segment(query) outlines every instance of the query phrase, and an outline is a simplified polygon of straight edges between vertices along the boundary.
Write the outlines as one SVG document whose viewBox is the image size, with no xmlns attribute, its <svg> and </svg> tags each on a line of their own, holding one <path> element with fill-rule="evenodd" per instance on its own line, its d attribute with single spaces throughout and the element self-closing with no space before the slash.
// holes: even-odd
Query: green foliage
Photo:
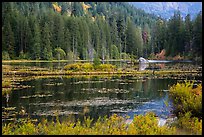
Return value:
<svg viewBox="0 0 204 137">
<path fill-rule="evenodd" d="M 158 122 L 157 118 L 156 118 L 154 113 L 150 112 L 151 113 L 147 113 L 145 116 L 139 115 L 140 116 L 135 116 L 132 123 L 128 126 L 132 127 L 129 129 L 128 128 L 129 132 L 136 134 L 134 133 L 141 135 L 153 135 L 158 134 L 156 135 L 169 134 L 175 134 L 175 130 L 176 131 L 174 127 L 168 127 L 165 125 L 161 127 L 158 126 Z M 135 129 L 132 131 L 130 130 Z"/>
<path fill-rule="evenodd" d="M 82 70 L 85 71 L 90 71 L 94 69 L 93 65 L 90 63 L 83 63 L 81 67 Z"/>
<path fill-rule="evenodd" d="M 60 48 L 57 48 L 53 51 L 55 51 L 55 58 L 59 60 L 61 60 L 65 59 L 66 55 L 65 51 L 64 50 Z"/>
<path fill-rule="evenodd" d="M 132 54 L 137 57 L 142 56 L 148 57 L 151 53 L 155 54 L 160 52 L 164 48 L 169 56 L 179 55 L 194 59 L 201 59 L 202 53 L 202 16 L 201 11 L 193 21 L 188 14 L 183 22 L 180 12 L 175 12 L 174 16 L 167 21 L 160 19 L 154 15 L 148 14 L 141 10 L 137 9 L 125 2 L 118 2 L 114 3 L 110 2 L 103 2 L 99 3 L 91 2 L 86 2 L 86 6 L 90 4 L 91 8 L 84 10 L 81 2 L 67 3 L 59 2 L 55 5 L 61 6 L 62 10 L 61 13 L 54 10 L 51 2 L 38 2 L 34 3 L 30 2 L 21 3 L 13 2 L 9 3 L 5 2 L 2 5 L 2 51 L 6 51 L 11 59 L 15 59 L 19 57 L 22 52 L 27 55 L 32 59 L 41 59 L 50 60 L 53 56 L 52 54 L 56 48 L 60 48 L 64 50 L 68 59 L 76 60 L 77 59 L 88 59 L 93 60 L 94 50 L 100 59 L 118 59 L 122 56 L 121 53 Z M 115 45 L 114 47 L 110 45 Z"/>
<path fill-rule="evenodd" d="M 10 60 L 10 57 L 8 52 L 7 51 L 3 51 L 2 54 L 2 60 Z"/>
<path fill-rule="evenodd" d="M 96 66 L 93 65 L 95 64 L 87 63 L 75 63 L 73 64 L 69 64 L 64 67 L 65 70 L 68 71 L 76 71 L 74 72 L 79 71 L 86 71 L 84 72 L 91 71 L 114 71 L 116 68 L 116 66 L 111 64 L 101 64 L 96 67 Z"/>
<path fill-rule="evenodd" d="M 37 23 L 35 24 L 34 25 L 34 32 L 32 33 L 34 33 L 32 41 L 31 53 L 32 59 L 37 59 L 35 60 L 40 59 L 41 46 L 41 42 L 40 35 L 39 25 Z"/>
<path fill-rule="evenodd" d="M 69 64 L 64 67 L 65 70 L 78 71 L 82 70 L 81 69 L 81 65 L 83 64 L 79 63 L 75 63 L 73 64 Z"/>
<path fill-rule="evenodd" d="M 185 130 L 186 130 L 192 134 L 197 134 L 201 135 L 202 133 L 202 119 L 198 119 L 197 117 L 192 117 L 192 116 L 191 112 L 186 112 L 188 113 L 182 114 L 180 115 L 177 123 L 179 127 Z"/>
<path fill-rule="evenodd" d="M 109 64 L 101 64 L 95 69 L 102 71 L 110 71 L 108 72 L 113 71 L 114 71 L 116 67 L 115 65 Z"/>
<path fill-rule="evenodd" d="M 73 61 L 75 57 L 73 56 L 75 56 L 73 52 L 72 51 L 68 51 L 70 52 L 67 52 L 67 60 L 69 60 Z"/>
<path fill-rule="evenodd" d="M 42 38 L 43 36 L 42 42 L 42 46 L 43 48 L 42 49 L 41 58 L 45 60 L 52 60 L 53 57 L 52 52 L 51 44 L 50 37 L 50 32 L 47 22 L 44 26 L 42 33 Z"/>
<path fill-rule="evenodd" d="M 194 82 L 186 81 L 184 82 L 186 83 L 178 83 L 170 88 L 170 94 L 174 104 L 175 112 L 176 113 L 178 117 L 178 121 L 176 122 L 178 127 L 186 130 L 192 134 L 202 134 L 202 85 L 200 84 L 195 88 L 193 88 L 193 86 Z"/>
<path fill-rule="evenodd" d="M 126 60 L 130 60 L 131 59 L 129 54 L 125 53 L 121 53 L 121 58 L 125 60 L 126 58 Z"/>
<path fill-rule="evenodd" d="M 202 87 L 200 83 L 194 90 L 193 87 L 194 82 L 186 81 L 184 82 L 186 83 L 178 83 L 170 88 L 170 93 L 171 97 L 173 100 L 174 105 L 175 109 L 175 111 L 178 115 L 179 112 L 184 114 L 190 111 L 191 112 L 193 116 L 202 117 Z"/>
<path fill-rule="evenodd" d="M 11 85 L 11 81 L 8 81 L 2 80 L 2 88 L 10 87 Z"/>
<path fill-rule="evenodd" d="M 28 53 L 26 53 L 20 52 L 19 59 L 30 59 L 30 57 Z"/>
<path fill-rule="evenodd" d="M 10 94 L 12 89 L 12 82 L 9 80 L 2 80 L 2 96 L 8 94 Z"/>
<path fill-rule="evenodd" d="M 69 64 L 64 67 L 65 70 L 76 71 L 90 71 L 94 69 L 93 65 L 90 63 L 75 63 L 73 64 Z"/>
<path fill-rule="evenodd" d="M 114 114 L 108 118 L 106 116 L 102 118 L 98 117 L 100 118 L 94 123 L 92 123 L 93 121 L 94 120 L 89 117 L 84 117 L 84 122 L 82 123 L 78 120 L 76 123 L 69 119 L 62 122 L 61 123 L 58 119 L 57 122 L 52 122 L 54 121 L 48 122 L 46 119 L 37 124 L 36 124 L 29 119 L 24 122 L 22 122 L 18 124 L 8 124 L 2 125 L 2 134 L 5 135 L 32 135 L 30 134 L 39 135 L 154 135 L 175 134 L 175 129 L 176 128 L 163 126 L 164 127 L 159 127 L 155 116 L 151 114 L 147 114 L 144 116 L 140 115 L 134 117 L 133 122 L 129 125 L 125 123 L 125 118 L 118 116 Z"/>
<path fill-rule="evenodd" d="M 5 25 L 2 29 L 2 48 L 3 50 L 8 52 L 11 59 L 14 59 L 15 55 L 15 51 L 14 53 L 15 48 L 15 44 L 14 33 L 12 29 L 11 23 L 10 23 L 9 19 L 6 19 L 5 21 Z"/>
<path fill-rule="evenodd" d="M 96 57 L 95 57 L 93 61 L 93 65 L 95 69 L 101 64 L 101 62 L 100 58 Z"/>
<path fill-rule="evenodd" d="M 120 55 L 119 57 L 119 52 L 117 46 L 115 45 L 111 45 L 111 59 L 119 59 Z"/>
</svg>

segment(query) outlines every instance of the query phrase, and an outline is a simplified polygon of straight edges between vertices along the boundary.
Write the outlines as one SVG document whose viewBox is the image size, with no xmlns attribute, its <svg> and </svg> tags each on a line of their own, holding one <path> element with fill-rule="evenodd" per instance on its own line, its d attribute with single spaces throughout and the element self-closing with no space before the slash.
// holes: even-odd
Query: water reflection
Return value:
<svg viewBox="0 0 204 137">
<path fill-rule="evenodd" d="M 9 94 L 6 94 L 6 107 L 9 107 L 9 96 L 10 98 Z"/>
<path fill-rule="evenodd" d="M 83 112 L 92 117 L 93 118 L 98 118 L 99 116 L 110 115 L 113 113 L 124 114 L 132 114 L 136 112 L 136 110 L 143 112 L 147 111 L 154 110 L 160 111 L 163 106 L 164 105 L 162 101 L 165 100 L 168 93 L 164 94 L 161 90 L 168 89 L 168 86 L 176 83 L 176 80 L 170 79 L 147 79 L 146 77 L 140 78 L 133 77 L 129 76 L 116 76 L 111 78 L 95 77 L 78 77 L 74 77 L 66 78 L 68 77 L 46 78 L 23 82 L 21 84 L 27 85 L 31 85 L 33 88 L 17 90 L 10 95 L 8 104 L 1 103 L 3 106 L 10 105 L 8 106 L 17 107 L 19 110 L 23 106 L 27 112 L 32 117 L 37 117 L 39 118 L 43 116 L 49 117 L 54 115 L 56 111 L 57 113 L 63 117 L 65 117 L 71 114 L 79 115 Z M 149 108 L 144 106 L 145 104 L 149 106 Z M 61 84 L 53 84 L 55 83 L 63 83 Z M 162 112 L 164 115 L 168 114 Z"/>
<path fill-rule="evenodd" d="M 139 63 L 139 71 L 145 70 L 148 66 L 149 68 L 149 63 Z"/>
<path fill-rule="evenodd" d="M 129 111 L 127 114 L 127 115 L 131 117 L 128 119 L 133 119 L 134 115 L 138 115 L 142 114 L 143 115 L 150 111 L 155 113 L 156 115 L 157 116 L 161 118 L 165 119 L 171 116 L 172 114 L 173 106 L 172 101 L 169 101 L 168 93 L 167 92 L 163 94 L 166 94 L 161 98 L 151 100 L 147 102 L 145 102 L 141 105 L 134 109 Z"/>
<path fill-rule="evenodd" d="M 163 69 L 167 66 L 166 65 L 165 63 L 139 63 L 139 71 L 145 70 L 147 69 L 154 70 Z"/>
</svg>

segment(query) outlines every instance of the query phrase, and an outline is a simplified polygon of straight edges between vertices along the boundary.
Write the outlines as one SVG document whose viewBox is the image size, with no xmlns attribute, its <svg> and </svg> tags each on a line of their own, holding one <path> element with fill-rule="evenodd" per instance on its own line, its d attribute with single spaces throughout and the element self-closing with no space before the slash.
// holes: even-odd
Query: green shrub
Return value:
<svg viewBox="0 0 204 137">
<path fill-rule="evenodd" d="M 69 64 L 64 67 L 64 70 L 75 71 L 91 71 L 95 70 L 102 71 L 114 71 L 116 67 L 115 65 L 109 64 L 101 64 L 96 67 L 94 67 L 94 65 L 90 63 L 75 63 L 73 64 Z"/>
<path fill-rule="evenodd" d="M 20 52 L 20 54 L 18 58 L 21 59 L 30 59 L 30 57 L 28 53 L 26 53 Z"/>
<path fill-rule="evenodd" d="M 101 60 L 97 57 L 95 59 L 94 57 L 93 64 L 93 65 L 96 70 L 101 63 Z"/>
<path fill-rule="evenodd" d="M 69 64 L 64 67 L 65 70 L 78 71 L 82 70 L 81 69 L 81 67 L 82 63 L 75 63 L 73 64 Z"/>
<path fill-rule="evenodd" d="M 182 114 L 180 115 L 178 121 L 178 126 L 183 129 L 184 129 L 192 134 L 202 134 L 202 119 L 199 120 L 197 117 L 192 117 L 192 116 L 191 112 L 186 112 L 188 113 Z"/>
<path fill-rule="evenodd" d="M 58 47 L 59 48 L 55 48 L 54 52 L 55 58 L 59 60 L 64 59 L 65 59 L 66 55 L 66 54 L 64 50 Z"/>
<path fill-rule="evenodd" d="M 8 81 L 2 80 L 2 88 L 6 88 L 11 87 L 11 83 L 12 85 L 11 81 Z"/>
<path fill-rule="evenodd" d="M 32 134 L 39 135 L 37 134 L 52 135 L 66 135 L 70 134 L 75 135 L 108 135 L 146 135 L 171 134 L 175 134 L 175 128 L 171 127 L 163 126 L 162 127 L 158 126 L 157 120 L 155 116 L 149 113 L 144 116 L 140 115 L 134 117 L 133 122 L 129 125 L 125 123 L 125 118 L 118 116 L 115 114 L 111 116 L 108 119 L 106 116 L 102 118 L 98 117 L 100 118 L 94 123 L 91 122 L 94 120 L 89 117 L 85 117 L 83 123 L 82 123 L 78 120 L 76 123 L 70 120 L 66 120 L 62 122 L 61 123 L 58 119 L 57 122 L 52 122 L 54 121 L 49 122 L 45 119 L 38 124 L 33 123 L 29 118 L 26 122 L 22 122 L 21 124 L 7 124 L 3 125 L 2 130 L 2 134 L 6 135 L 7 134 L 23 135 L 27 134 L 28 135 Z"/>
<path fill-rule="evenodd" d="M 113 70 L 117 67 L 115 65 L 109 64 L 100 64 L 97 69 L 97 70 L 106 71 L 115 71 Z"/>
<path fill-rule="evenodd" d="M 121 57 L 122 59 L 131 60 L 130 55 L 126 53 L 121 53 Z"/>
<path fill-rule="evenodd" d="M 84 71 L 89 71 L 94 69 L 93 64 L 89 63 L 84 63 L 81 65 L 81 69 Z"/>
<path fill-rule="evenodd" d="M 168 127 L 165 125 L 160 127 L 158 124 L 158 122 L 157 118 L 156 118 L 154 113 L 150 112 L 143 116 L 144 115 L 141 115 L 135 116 L 132 123 L 129 125 L 128 132 L 140 135 L 158 135 L 171 134 L 175 134 L 176 130 L 174 127 Z"/>
<path fill-rule="evenodd" d="M 10 60 L 10 57 L 8 52 L 7 51 L 3 51 L 2 54 L 2 60 Z"/>
<path fill-rule="evenodd" d="M 202 117 L 202 86 L 203 85 L 199 84 L 196 89 L 195 87 L 193 90 L 193 86 L 194 82 L 186 81 L 184 82 L 186 83 L 178 83 L 170 88 L 170 95 L 173 100 L 173 102 L 175 109 L 175 113 L 178 114 L 179 112 L 184 114 L 190 111 L 191 111 L 193 116 Z"/>
<path fill-rule="evenodd" d="M 202 85 L 200 84 L 195 88 L 193 88 L 194 82 L 186 81 L 184 82 L 186 83 L 178 83 L 170 88 L 170 95 L 173 101 L 175 112 L 176 113 L 178 117 L 178 121 L 176 123 L 178 124 L 178 128 L 181 128 L 191 133 L 192 134 L 202 134 Z"/>
</svg>

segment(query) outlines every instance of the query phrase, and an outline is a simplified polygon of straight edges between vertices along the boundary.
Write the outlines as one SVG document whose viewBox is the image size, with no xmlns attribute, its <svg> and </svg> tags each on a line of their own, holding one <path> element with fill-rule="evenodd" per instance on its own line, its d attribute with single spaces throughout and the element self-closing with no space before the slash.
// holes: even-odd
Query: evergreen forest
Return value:
<svg viewBox="0 0 204 137">
<path fill-rule="evenodd" d="M 125 2 L 2 2 L 2 59 L 5 60 L 21 59 L 38 60 L 52 60 L 56 59 L 61 60 L 88 60 L 93 61 L 94 58 L 99 58 L 102 60 L 137 59 L 141 56 L 147 58 L 156 58 L 161 53 L 165 51 L 165 59 L 170 59 L 176 56 L 182 57 L 185 59 L 202 59 L 202 12 L 200 12 L 193 20 L 189 13 L 185 18 L 181 17 L 180 11 L 176 11 L 172 17 L 168 20 L 163 19 L 152 14 L 146 13 L 142 10 L 136 8 Z"/>
</svg>

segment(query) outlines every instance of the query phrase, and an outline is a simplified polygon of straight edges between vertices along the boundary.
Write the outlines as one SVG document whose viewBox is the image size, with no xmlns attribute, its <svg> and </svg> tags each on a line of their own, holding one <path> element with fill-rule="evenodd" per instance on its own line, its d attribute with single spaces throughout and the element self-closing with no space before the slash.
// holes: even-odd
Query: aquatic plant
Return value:
<svg viewBox="0 0 204 137">
<path fill-rule="evenodd" d="M 94 69 L 93 65 L 90 63 L 83 63 L 82 67 L 81 65 L 81 70 L 86 71 L 90 71 Z"/>
<path fill-rule="evenodd" d="M 116 66 L 111 64 L 100 64 L 97 69 L 97 70 L 106 71 L 114 71 L 116 68 Z"/>
<path fill-rule="evenodd" d="M 79 72 L 80 71 L 86 72 L 101 71 L 114 71 L 116 67 L 115 65 L 109 64 L 98 64 L 97 66 L 93 64 L 89 63 L 75 63 L 73 64 L 69 64 L 64 67 L 64 70 L 69 71 Z"/>
</svg>

